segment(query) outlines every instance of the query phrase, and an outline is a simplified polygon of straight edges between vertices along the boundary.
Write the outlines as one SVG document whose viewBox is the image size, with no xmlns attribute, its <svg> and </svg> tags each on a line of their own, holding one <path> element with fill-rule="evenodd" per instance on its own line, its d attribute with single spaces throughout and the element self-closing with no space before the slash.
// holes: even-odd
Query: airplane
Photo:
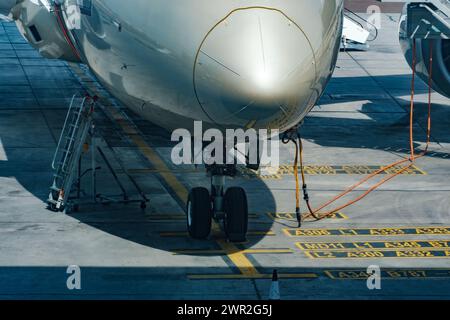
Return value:
<svg viewBox="0 0 450 320">
<path fill-rule="evenodd" d="M 13 19 L 22 34 L 44 57 L 86 64 L 104 87 L 116 98 L 140 116 L 170 131 L 179 128 L 192 129 L 194 121 L 201 121 L 206 125 L 223 131 L 229 128 L 275 129 L 284 132 L 298 125 L 316 104 L 322 95 L 335 69 L 342 38 L 344 0 L 156 0 L 81 0 L 0 0 L 0 13 Z M 230 241 L 239 242 L 246 239 L 248 219 L 247 196 L 242 188 L 225 188 L 224 178 L 233 171 L 220 165 L 212 165 L 211 189 L 193 188 L 190 192 L 186 210 L 188 232 L 195 239 L 205 239 L 210 235 L 212 218 L 223 222 L 226 235 Z"/>
</svg>

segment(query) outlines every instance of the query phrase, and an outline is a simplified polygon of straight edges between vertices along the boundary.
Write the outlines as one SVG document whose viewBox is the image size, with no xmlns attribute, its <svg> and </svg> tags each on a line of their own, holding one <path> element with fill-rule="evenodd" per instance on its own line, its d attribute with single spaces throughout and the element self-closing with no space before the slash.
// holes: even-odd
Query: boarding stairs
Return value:
<svg viewBox="0 0 450 320">
<path fill-rule="evenodd" d="M 341 49 L 344 50 L 367 50 L 369 47 L 369 43 L 374 41 L 378 36 L 378 30 L 376 26 L 369 21 L 358 14 L 346 8 L 344 12 L 343 32 L 342 36 Z"/>
<path fill-rule="evenodd" d="M 53 183 L 50 189 L 49 197 L 47 201 L 50 210 L 60 212 L 65 210 L 73 185 L 77 172 L 78 163 L 90 131 L 93 125 L 93 115 L 97 99 L 87 95 L 83 96 L 77 94 L 72 97 L 70 105 L 53 159 L 52 166 L 55 172 Z"/>
<path fill-rule="evenodd" d="M 409 38 L 430 39 L 450 39 L 450 0 L 430 0 L 428 1 L 410 1 L 408 8 L 408 19 L 407 30 Z"/>
</svg>

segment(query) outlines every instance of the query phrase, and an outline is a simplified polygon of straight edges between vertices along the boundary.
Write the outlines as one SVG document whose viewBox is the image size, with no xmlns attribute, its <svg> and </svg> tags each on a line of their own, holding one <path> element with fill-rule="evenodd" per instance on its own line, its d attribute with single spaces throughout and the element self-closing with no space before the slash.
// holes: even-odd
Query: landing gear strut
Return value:
<svg viewBox="0 0 450 320">
<path fill-rule="evenodd" d="M 187 205 L 187 221 L 189 234 L 196 239 L 204 239 L 209 236 L 211 229 L 212 219 L 219 222 L 223 221 L 224 230 L 229 241 L 236 242 L 245 242 L 248 228 L 248 208 L 247 197 L 244 189 L 236 187 L 231 187 L 226 190 L 225 185 L 226 176 L 234 176 L 236 173 L 236 166 L 232 165 L 214 165 L 206 168 L 211 177 L 211 193 L 205 188 L 195 188 L 191 190 Z"/>
</svg>

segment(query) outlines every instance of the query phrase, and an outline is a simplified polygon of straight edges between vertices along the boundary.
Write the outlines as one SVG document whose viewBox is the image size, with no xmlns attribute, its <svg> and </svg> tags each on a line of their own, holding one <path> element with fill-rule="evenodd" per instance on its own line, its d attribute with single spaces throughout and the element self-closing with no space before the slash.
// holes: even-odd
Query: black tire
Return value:
<svg viewBox="0 0 450 320">
<path fill-rule="evenodd" d="M 189 234 L 192 238 L 201 240 L 206 239 L 210 235 L 211 229 L 212 217 L 211 200 L 209 192 L 206 188 L 193 188 L 190 193 L 187 204 L 187 225 Z"/>
<path fill-rule="evenodd" d="M 236 187 L 228 189 L 225 194 L 224 201 L 224 205 L 226 216 L 224 223 L 225 231 L 228 238 L 231 242 L 245 242 L 247 234 L 248 228 L 248 206 L 247 197 L 244 189 Z"/>
</svg>

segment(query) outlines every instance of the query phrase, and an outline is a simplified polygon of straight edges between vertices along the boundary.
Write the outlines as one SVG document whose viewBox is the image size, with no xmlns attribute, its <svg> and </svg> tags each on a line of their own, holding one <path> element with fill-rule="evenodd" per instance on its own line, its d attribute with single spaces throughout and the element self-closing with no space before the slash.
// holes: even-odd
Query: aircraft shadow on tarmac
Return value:
<svg viewBox="0 0 450 320">
<path fill-rule="evenodd" d="M 182 249 L 202 248 L 211 249 L 218 249 L 212 235 L 210 240 L 200 241 L 189 238 L 186 233 L 186 222 L 183 216 L 184 206 L 182 202 L 175 200 L 180 205 L 174 218 L 154 220 L 153 216 L 161 216 L 159 208 L 154 206 L 151 199 L 145 212 L 141 209 L 139 203 L 128 204 L 92 205 L 88 204 L 82 205 L 79 212 L 70 212 L 70 217 L 104 232 L 145 246 L 168 251 Z M 48 191 L 51 184 L 53 172 L 49 169 L 53 150 L 47 148 L 48 156 L 36 153 L 26 156 L 26 162 L 23 158 L 23 152 L 7 152 L 11 150 L 6 143 L 4 147 L 8 161 L 0 161 L 0 176 L 14 177 L 24 190 L 43 202 L 35 209 L 42 211 L 48 196 Z M 234 179 L 226 181 L 228 186 L 240 185 L 239 181 L 243 181 L 242 185 L 245 189 L 247 184 L 251 184 L 248 193 L 250 212 L 249 240 L 241 246 L 250 247 L 259 242 L 272 227 L 273 220 L 269 219 L 266 212 L 275 212 L 275 202 L 271 192 L 263 180 L 253 177 L 249 183 L 246 179 Z M 170 146 L 170 137 L 163 130 L 148 123 L 144 123 L 145 128 L 153 133 L 152 140 L 156 141 L 157 146 Z M 151 187 L 145 188 L 148 197 L 155 199 L 160 196 L 176 198 L 174 192 Z M 109 179 L 112 186 L 114 182 L 104 162 L 97 158 L 98 166 L 102 168 L 98 174 L 102 176 L 98 192 L 103 192 L 102 184 Z M 209 185 L 209 179 L 204 171 L 199 169 L 199 174 L 195 181 L 206 187 Z M 264 199 L 264 212 L 257 212 L 251 209 L 261 205 L 261 199 Z M 158 174 L 154 174 L 163 187 L 167 188 L 164 181 Z M 55 213 L 48 211 L 48 222 L 56 215 L 64 213 Z M 89 188 L 90 180 L 87 178 L 85 191 L 90 195 Z M 172 237 L 167 237 L 160 235 L 164 233 L 177 233 Z M 216 237 L 225 238 L 225 234 L 219 233 Z M 139 174 L 139 179 L 145 179 L 145 174 Z M 256 213 L 261 220 L 254 218 Z M 121 180 L 127 180 L 122 174 Z M 26 208 L 32 212 L 33 208 Z M 109 194 L 106 190 L 105 194 Z"/>
<path fill-rule="evenodd" d="M 385 120 L 386 114 L 368 113 L 370 120 L 360 119 L 342 119 L 322 118 L 316 119 L 309 117 L 303 130 L 305 139 L 313 141 L 321 146 L 366 149 L 372 149 L 405 148 L 401 152 L 408 153 L 409 121 L 409 114 L 398 112 L 397 117 L 391 118 L 387 113 L 389 122 Z M 119 210 L 118 214 L 123 221 L 130 219 L 138 222 L 133 224 L 119 223 L 93 223 L 91 214 L 75 213 L 73 217 L 85 223 L 90 224 L 101 230 L 134 242 L 164 250 L 181 249 L 192 248 L 201 248 L 218 249 L 213 241 L 197 241 L 186 237 L 176 238 L 164 238 L 159 235 L 160 231 L 185 231 L 185 225 L 184 220 L 170 225 L 164 224 L 163 230 L 161 228 L 162 224 L 148 222 L 148 217 L 137 211 Z M 268 212 L 277 212 L 274 196 L 264 180 L 254 178 L 251 183 L 244 182 L 242 186 L 246 188 L 249 194 L 250 212 L 257 213 L 261 216 Z M 449 142 L 440 140 L 449 136 L 445 134 L 440 134 L 450 126 L 449 116 L 450 107 L 436 103 L 433 106 L 433 114 L 435 118 L 434 126 L 435 132 L 439 137 L 439 142 Z M 427 104 L 417 103 L 416 111 L 417 119 L 422 128 L 426 128 L 426 122 Z M 250 223 L 250 230 L 265 233 L 271 230 L 274 221 L 260 222 Z M 244 247 L 251 247 L 258 243 L 265 236 L 256 234 L 248 237 L 248 242 Z M 423 130 L 417 130 L 415 137 L 417 142 L 425 142 L 425 134 Z M 363 106 L 362 112 L 370 111 L 372 101 Z M 265 212 L 252 209 L 260 206 L 263 198 Z M 433 153 L 434 157 L 448 156 L 446 152 L 440 153 Z M 323 134 L 324 128 L 330 125 L 328 133 L 334 131 L 333 134 Z M 208 186 L 209 180 L 205 177 L 203 186 Z M 401 101 L 401 105 L 408 105 L 408 101 Z M 228 181 L 229 185 L 233 185 L 234 181 Z M 319 125 L 313 124 L 315 120 Z"/>
<path fill-rule="evenodd" d="M 82 267 L 81 290 L 68 291 L 66 285 L 68 275 L 65 267 L 0 267 L 0 296 L 5 299 L 15 299 L 23 297 L 27 299 L 102 299 L 177 299 L 231 299 L 240 300 L 267 299 L 271 283 L 270 277 L 250 285 L 240 280 L 206 279 L 202 281 L 185 281 L 185 274 L 195 274 L 204 271 L 205 267 L 183 268 L 183 273 L 179 273 L 175 267 L 154 268 L 144 267 L 135 268 L 119 267 Z M 280 292 L 283 300 L 298 299 L 396 299 L 403 300 L 408 298 L 449 299 L 450 283 L 446 278 L 421 278 L 383 279 L 383 290 L 367 290 L 367 280 L 362 269 L 344 268 L 330 272 L 330 269 L 315 268 L 295 271 L 305 274 L 310 274 L 310 278 L 289 279 L 291 280 L 280 279 Z M 219 274 L 229 274 L 229 268 L 218 268 L 214 270 Z M 281 268 L 278 272 L 289 274 L 290 268 Z M 318 283 L 316 279 L 320 281 L 320 290 L 317 290 Z M 438 272 L 430 270 L 431 275 Z M 271 270 L 263 270 L 270 274 Z"/>
<path fill-rule="evenodd" d="M 71 214 L 72 218 L 110 234 L 139 244 L 167 251 L 195 248 L 202 249 L 217 249 L 217 244 L 213 241 L 195 241 L 181 233 L 186 232 L 185 222 L 183 218 L 174 221 L 156 222 L 149 219 L 153 213 L 144 213 L 137 204 L 126 205 L 112 205 L 107 207 L 83 208 L 80 212 Z M 393 147 L 407 147 L 409 116 L 407 112 L 397 112 L 397 118 L 393 118 L 390 113 L 382 113 L 370 112 L 372 101 L 363 105 L 362 112 L 368 111 L 369 119 L 334 118 L 325 116 L 308 118 L 302 131 L 304 138 L 324 147 L 332 147 L 374 149 Z M 38 159 L 34 169 L 30 170 L 29 164 L 33 156 L 41 157 L 37 154 L 32 155 L 25 162 L 22 154 L 15 152 L 8 154 L 8 144 L 4 146 L 8 162 L 0 161 L 0 175 L 7 177 L 13 176 L 7 171 L 12 168 L 19 183 L 27 190 L 42 201 L 46 201 L 46 194 L 51 182 L 52 174 L 50 170 L 49 160 L 51 153 L 46 157 Z M 274 196 L 264 180 L 258 179 L 252 179 L 251 183 L 244 181 L 242 186 L 247 187 L 249 197 L 250 213 L 256 213 L 263 217 L 268 212 L 276 212 L 276 205 Z M 249 237 L 245 247 L 252 247 L 264 238 L 266 233 L 270 231 L 274 222 L 271 220 L 250 222 L 250 231 L 254 233 Z M 450 107 L 437 103 L 433 107 L 433 113 L 436 119 L 434 124 L 438 134 L 448 132 Z M 422 127 L 426 121 L 426 104 L 417 103 L 417 115 Z M 179 232 L 179 237 L 167 238 L 160 235 L 165 232 Z M 416 139 L 421 142 L 425 141 L 425 136 L 423 130 L 416 135 Z M 439 142 L 450 142 L 440 138 L 448 139 L 448 134 L 439 134 Z M 259 212 L 254 208 L 261 207 L 262 198 L 264 202 L 264 212 Z M 149 131 L 161 133 L 162 131 L 149 125 Z M 202 183 L 207 186 L 209 181 L 206 175 Z M 155 140 L 160 142 L 168 136 L 164 136 Z M 338 102 L 347 102 L 344 98 Z M 407 101 L 403 101 L 402 105 L 407 105 Z M 328 133 L 324 135 L 324 127 Z M 329 102 L 323 102 L 323 106 Z M 232 180 L 229 185 L 233 184 Z"/>
</svg>

